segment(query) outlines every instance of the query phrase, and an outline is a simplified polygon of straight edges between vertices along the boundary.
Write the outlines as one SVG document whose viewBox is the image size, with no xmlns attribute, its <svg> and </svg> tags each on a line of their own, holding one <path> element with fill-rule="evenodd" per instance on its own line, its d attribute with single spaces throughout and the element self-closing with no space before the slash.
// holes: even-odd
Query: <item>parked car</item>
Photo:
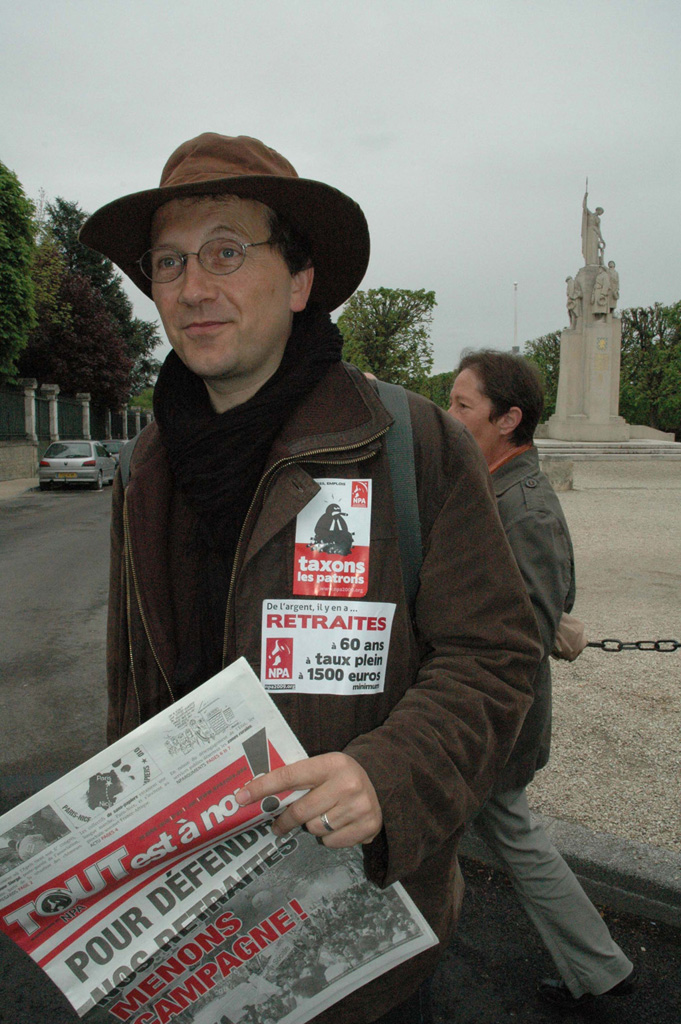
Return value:
<svg viewBox="0 0 681 1024">
<path fill-rule="evenodd" d="M 40 490 L 46 490 L 55 485 L 87 484 L 94 489 L 101 489 L 105 483 L 113 483 L 116 466 L 116 462 L 100 442 L 80 440 L 66 440 L 51 443 L 40 462 L 38 472 Z"/>
<path fill-rule="evenodd" d="M 114 459 L 118 466 L 120 451 L 127 442 L 125 439 L 112 439 L 103 441 L 101 443 L 107 451 Z"/>
</svg>

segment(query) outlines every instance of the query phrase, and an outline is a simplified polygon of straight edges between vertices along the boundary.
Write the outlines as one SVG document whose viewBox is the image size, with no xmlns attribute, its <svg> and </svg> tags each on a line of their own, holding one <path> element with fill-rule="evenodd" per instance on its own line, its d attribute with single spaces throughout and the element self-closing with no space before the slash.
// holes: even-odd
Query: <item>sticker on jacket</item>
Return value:
<svg viewBox="0 0 681 1024">
<path fill-rule="evenodd" d="M 343 602 L 331 604 L 327 601 L 284 599 L 263 601 L 262 617 L 261 681 L 266 691 L 320 694 L 353 695 L 383 692 L 395 603 Z"/>
<path fill-rule="evenodd" d="M 321 489 L 297 516 L 293 579 L 293 594 L 321 597 L 361 598 L 365 596 L 368 590 L 371 514 L 371 479 L 316 479 Z"/>
</svg>

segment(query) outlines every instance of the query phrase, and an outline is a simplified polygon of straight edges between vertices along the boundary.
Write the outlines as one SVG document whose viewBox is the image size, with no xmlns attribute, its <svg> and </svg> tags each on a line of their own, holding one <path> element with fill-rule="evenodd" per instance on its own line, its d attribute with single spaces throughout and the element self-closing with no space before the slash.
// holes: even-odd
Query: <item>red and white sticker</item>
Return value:
<svg viewBox="0 0 681 1024">
<path fill-rule="evenodd" d="M 348 695 L 383 692 L 395 603 L 370 602 L 331 602 L 318 600 L 283 599 L 263 601 L 262 620 L 261 680 L 266 691 Z"/>
<path fill-rule="evenodd" d="M 371 479 L 317 479 L 320 490 L 298 515 L 296 525 L 293 583 L 293 594 L 321 597 L 359 598 L 365 596 L 368 588 L 369 572 L 371 514 Z"/>
</svg>

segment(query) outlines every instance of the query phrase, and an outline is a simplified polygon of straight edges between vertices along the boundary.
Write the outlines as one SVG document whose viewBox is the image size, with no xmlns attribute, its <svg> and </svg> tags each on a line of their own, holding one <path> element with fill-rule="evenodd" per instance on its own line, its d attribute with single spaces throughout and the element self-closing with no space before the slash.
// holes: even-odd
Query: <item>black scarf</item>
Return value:
<svg viewBox="0 0 681 1024">
<path fill-rule="evenodd" d="M 174 678 L 174 688 L 180 696 L 221 669 L 222 636 L 230 574 L 240 531 L 274 440 L 302 398 L 311 391 L 331 365 L 341 360 L 343 338 L 328 314 L 313 305 L 294 315 L 292 331 L 279 368 L 249 400 L 219 415 L 212 408 L 205 383 L 184 365 L 175 352 L 171 352 L 162 366 L 154 391 L 154 414 L 176 483 L 191 508 L 197 513 L 195 528 L 188 542 L 200 563 L 199 586 L 192 618 L 193 626 L 183 641 Z"/>
</svg>

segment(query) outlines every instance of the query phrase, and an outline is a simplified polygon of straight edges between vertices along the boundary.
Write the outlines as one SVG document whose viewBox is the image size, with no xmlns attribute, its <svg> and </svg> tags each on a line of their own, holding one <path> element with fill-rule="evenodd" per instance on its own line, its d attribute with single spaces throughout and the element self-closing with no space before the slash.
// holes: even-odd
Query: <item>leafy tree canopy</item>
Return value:
<svg viewBox="0 0 681 1024">
<path fill-rule="evenodd" d="M 419 393 L 428 398 L 443 409 L 448 409 L 450 404 L 450 395 L 454 379 L 454 374 L 453 370 L 429 376 L 418 389 Z"/>
<path fill-rule="evenodd" d="M 19 370 L 22 376 L 36 378 L 39 383 L 56 383 L 64 393 L 89 392 L 95 405 L 117 408 L 128 399 L 132 361 L 98 291 L 87 277 L 79 273 L 64 273 L 56 299 L 61 308 L 68 308 L 69 316 L 56 321 L 42 320 L 32 333 L 30 345 L 23 351 L 19 361 Z"/>
<path fill-rule="evenodd" d="M 656 302 L 653 306 L 626 309 L 622 313 L 622 344 L 620 390 L 620 413 L 628 422 L 646 425 L 665 431 L 673 431 L 681 437 L 681 301 L 668 306 Z"/>
<path fill-rule="evenodd" d="M 545 401 L 543 419 L 547 420 L 555 411 L 557 394 L 560 359 L 560 331 L 555 331 L 534 340 L 525 342 L 523 355 L 534 363 L 538 368 L 542 376 L 545 390 Z"/>
<path fill-rule="evenodd" d="M 383 380 L 418 390 L 429 375 L 433 363 L 432 346 L 429 337 L 429 330 L 436 301 L 434 291 L 379 288 L 356 292 L 347 302 L 338 320 L 338 326 L 344 338 L 343 357 L 365 371 L 371 372 Z"/>
<path fill-rule="evenodd" d="M 153 401 L 154 387 L 147 387 L 140 392 L 131 396 L 130 404 L 145 410 L 153 410 Z"/>
<path fill-rule="evenodd" d="M 153 358 L 152 353 L 161 340 L 156 323 L 139 319 L 134 316 L 132 304 L 122 286 L 122 278 L 109 259 L 83 245 L 78 239 L 78 234 L 88 215 L 77 204 L 58 197 L 55 202 L 47 204 L 45 225 L 66 265 L 68 273 L 86 276 L 100 294 L 133 363 L 130 388 L 134 392 L 148 386 L 154 381 L 161 364 Z"/>
<path fill-rule="evenodd" d="M 16 175 L 0 162 L 0 379 L 14 380 L 17 360 L 27 342 L 29 333 L 36 320 L 31 266 L 33 255 L 33 204 L 26 196 Z"/>
</svg>

